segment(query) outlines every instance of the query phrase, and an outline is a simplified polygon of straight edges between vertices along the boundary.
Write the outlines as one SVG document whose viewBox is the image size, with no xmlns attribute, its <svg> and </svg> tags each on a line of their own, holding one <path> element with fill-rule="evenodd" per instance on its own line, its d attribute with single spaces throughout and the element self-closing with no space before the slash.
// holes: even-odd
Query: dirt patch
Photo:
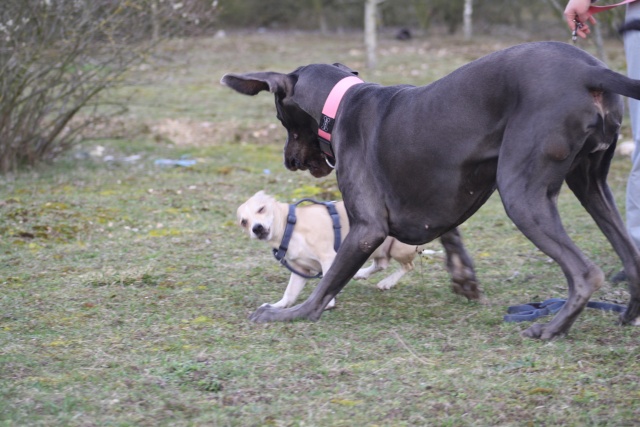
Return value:
<svg viewBox="0 0 640 427">
<path fill-rule="evenodd" d="M 266 124 L 258 124 L 251 126 L 241 126 L 234 122 L 211 122 L 180 118 L 181 119 L 163 119 L 150 125 L 150 131 L 156 139 L 168 140 L 179 146 L 207 146 L 230 142 L 271 143 L 284 137 L 284 130 L 274 123 Z"/>
<path fill-rule="evenodd" d="M 167 118 L 150 121 L 143 121 L 130 117 L 118 117 L 106 121 L 102 121 L 84 129 L 82 133 L 83 139 L 121 139 L 126 138 L 130 139 L 143 136 L 148 136 L 159 141 L 168 141 L 179 146 L 210 146 L 230 142 L 267 143 L 277 141 L 284 138 L 284 130 L 274 123 L 249 126 L 243 125 L 241 126 L 234 122 L 220 122 L 202 121 L 186 118 Z"/>
<path fill-rule="evenodd" d="M 158 121 L 150 126 L 150 131 L 156 139 L 168 140 L 177 145 L 196 146 L 203 146 L 215 144 L 220 142 L 220 131 L 219 127 L 208 121 L 198 121 L 191 119 L 169 119 L 171 118 Z"/>
</svg>

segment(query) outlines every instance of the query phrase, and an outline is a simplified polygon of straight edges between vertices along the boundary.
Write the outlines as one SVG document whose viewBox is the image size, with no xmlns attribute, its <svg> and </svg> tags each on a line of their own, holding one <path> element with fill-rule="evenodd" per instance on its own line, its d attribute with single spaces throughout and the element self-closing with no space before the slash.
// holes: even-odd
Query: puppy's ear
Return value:
<svg viewBox="0 0 640 427">
<path fill-rule="evenodd" d="M 290 93 L 295 83 L 294 78 L 286 74 L 274 72 L 255 72 L 257 73 L 237 74 L 225 74 L 221 80 L 221 84 L 225 85 L 243 94 L 252 96 L 257 94 L 262 91 L 269 91 L 272 93 Z"/>
<path fill-rule="evenodd" d="M 333 65 L 344 71 L 349 72 L 354 75 L 357 76 L 359 75 L 358 71 L 353 70 L 345 65 L 344 65 L 340 63 L 334 63 Z"/>
</svg>

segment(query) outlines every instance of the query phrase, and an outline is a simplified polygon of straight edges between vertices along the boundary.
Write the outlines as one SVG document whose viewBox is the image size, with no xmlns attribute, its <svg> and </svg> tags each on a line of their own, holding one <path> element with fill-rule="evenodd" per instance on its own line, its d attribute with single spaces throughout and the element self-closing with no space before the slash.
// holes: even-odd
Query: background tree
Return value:
<svg viewBox="0 0 640 427">
<path fill-rule="evenodd" d="M 377 41 L 377 31 L 378 9 L 378 5 L 382 3 L 385 0 L 366 0 L 364 14 L 364 27 L 366 54 L 366 64 L 369 69 L 375 68 L 377 61 L 376 57 Z"/>
<path fill-rule="evenodd" d="M 465 40 L 471 40 L 473 33 L 472 23 L 473 5 L 473 0 L 464 0 L 463 24 L 464 26 L 464 36 Z"/>
</svg>

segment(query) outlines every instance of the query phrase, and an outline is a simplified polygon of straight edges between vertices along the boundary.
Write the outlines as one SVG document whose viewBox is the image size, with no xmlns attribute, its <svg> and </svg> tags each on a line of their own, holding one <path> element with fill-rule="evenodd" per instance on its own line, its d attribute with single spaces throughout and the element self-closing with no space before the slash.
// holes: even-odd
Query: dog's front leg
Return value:
<svg viewBox="0 0 640 427">
<path fill-rule="evenodd" d="M 307 319 L 316 322 L 321 316 L 323 311 L 366 261 L 373 252 L 384 240 L 386 236 L 383 232 L 372 233 L 366 226 L 352 226 L 350 231 L 340 248 L 332 265 L 307 300 L 303 303 L 290 308 L 278 308 L 271 306 L 262 306 L 250 316 L 250 320 L 259 323 L 278 321 L 290 321 L 298 319 Z"/>
<path fill-rule="evenodd" d="M 291 307 L 295 302 L 298 296 L 304 287 L 307 281 L 307 279 L 292 272 L 288 285 L 281 300 L 273 304 L 264 303 L 263 306 L 269 306 L 277 308 L 284 308 Z"/>
<path fill-rule="evenodd" d="M 440 239 L 446 253 L 447 263 L 447 269 L 451 276 L 453 292 L 466 297 L 470 300 L 476 300 L 480 299 L 481 294 L 475 274 L 475 271 L 472 259 L 468 254 L 464 246 L 458 229 L 455 228 L 442 235 Z"/>
<path fill-rule="evenodd" d="M 277 302 L 273 304 L 266 303 L 261 306 L 268 306 L 276 308 L 287 308 L 293 306 L 300 293 L 306 284 L 307 279 L 292 272 L 289 282 L 282 299 Z M 327 305 L 326 310 L 334 308 L 336 304 L 335 299 L 334 299 Z"/>
</svg>

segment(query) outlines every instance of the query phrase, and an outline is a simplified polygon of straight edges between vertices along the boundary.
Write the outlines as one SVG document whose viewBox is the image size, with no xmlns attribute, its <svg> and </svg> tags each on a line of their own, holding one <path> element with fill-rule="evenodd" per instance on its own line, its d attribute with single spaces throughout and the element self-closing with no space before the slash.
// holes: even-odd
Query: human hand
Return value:
<svg viewBox="0 0 640 427">
<path fill-rule="evenodd" d="M 591 4 L 591 0 L 569 0 L 565 9 L 564 14 L 568 26 L 573 33 L 574 34 L 584 39 L 590 34 L 590 28 L 588 23 L 595 24 L 596 21 L 589 11 Z"/>
</svg>

